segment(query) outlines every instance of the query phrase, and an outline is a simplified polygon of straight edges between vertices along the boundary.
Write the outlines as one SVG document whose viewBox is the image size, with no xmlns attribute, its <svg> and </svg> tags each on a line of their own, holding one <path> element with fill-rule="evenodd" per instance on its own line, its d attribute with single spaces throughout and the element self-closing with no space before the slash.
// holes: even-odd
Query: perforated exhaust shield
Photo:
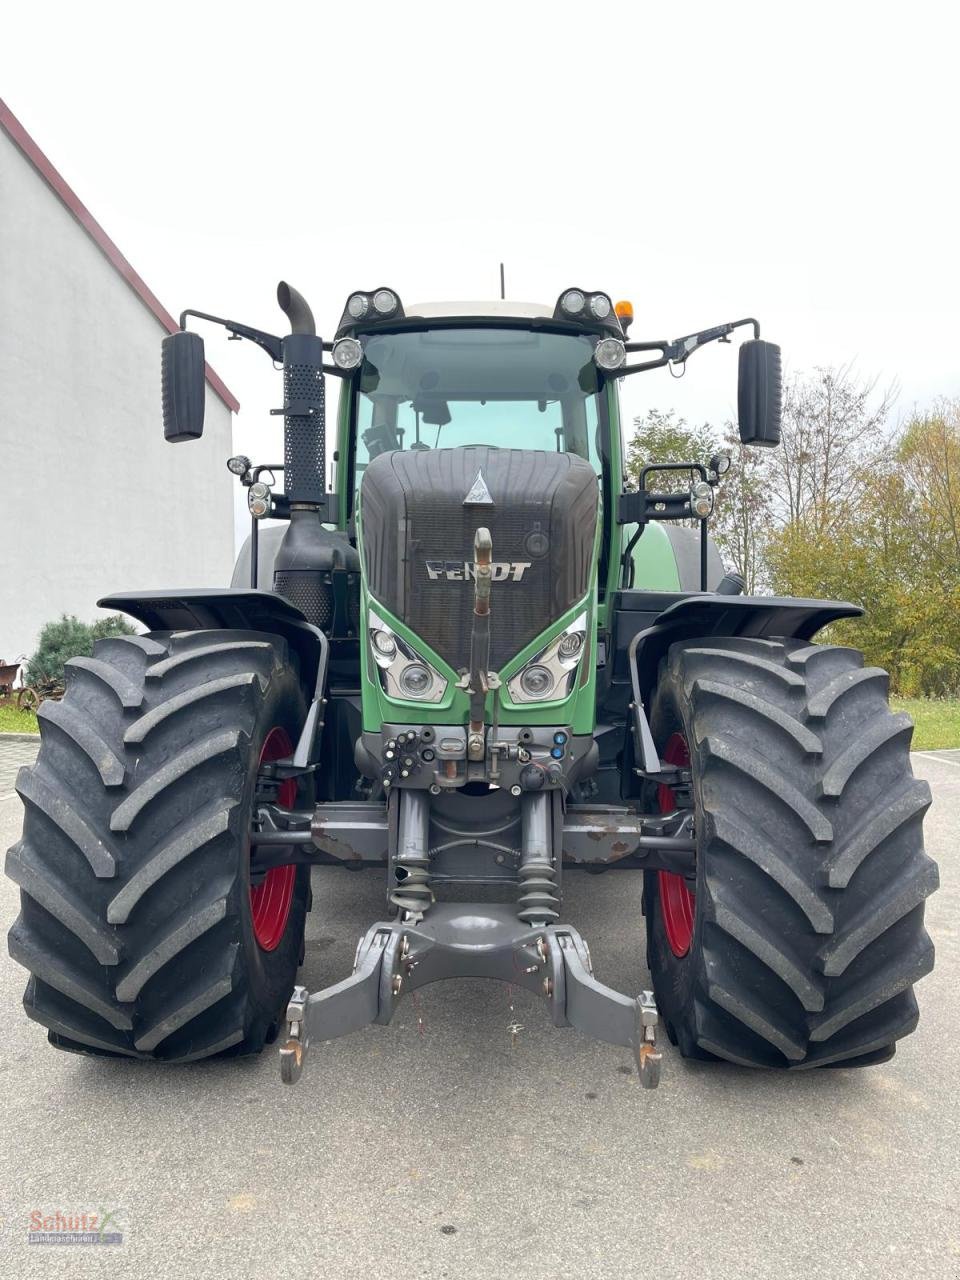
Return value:
<svg viewBox="0 0 960 1280">
<path fill-rule="evenodd" d="M 456 669 L 468 665 L 474 591 L 470 577 L 475 529 L 483 524 L 492 534 L 494 571 L 491 593 L 491 669 L 499 669 L 585 595 L 589 587 L 598 508 L 598 479 L 588 462 L 572 454 L 476 447 L 385 453 L 371 462 L 363 475 L 361 501 L 364 566 L 370 593 Z M 475 501 L 486 492 L 490 501 Z"/>
</svg>

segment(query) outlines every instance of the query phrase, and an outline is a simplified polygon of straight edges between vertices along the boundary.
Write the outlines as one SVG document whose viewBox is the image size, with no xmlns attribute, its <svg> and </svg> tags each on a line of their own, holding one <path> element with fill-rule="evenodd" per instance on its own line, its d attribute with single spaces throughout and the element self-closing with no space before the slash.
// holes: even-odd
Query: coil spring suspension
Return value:
<svg viewBox="0 0 960 1280">
<path fill-rule="evenodd" d="M 560 899 L 551 845 L 549 797 L 545 794 L 525 797 L 522 815 L 522 849 L 518 877 L 520 892 L 517 905 L 518 917 L 528 925 L 551 924 L 559 918 Z"/>
<path fill-rule="evenodd" d="M 425 792 L 411 790 L 400 793 L 401 803 L 397 852 L 394 861 L 393 873 L 397 883 L 388 892 L 389 901 L 399 909 L 403 920 L 418 922 L 436 899 L 430 884 L 429 865 L 429 801 Z"/>
</svg>

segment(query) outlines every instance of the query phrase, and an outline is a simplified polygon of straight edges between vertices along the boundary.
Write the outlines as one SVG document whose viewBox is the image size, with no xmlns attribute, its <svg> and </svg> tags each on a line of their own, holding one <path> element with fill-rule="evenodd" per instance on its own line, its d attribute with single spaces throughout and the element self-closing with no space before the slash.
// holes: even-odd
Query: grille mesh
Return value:
<svg viewBox="0 0 960 1280">
<path fill-rule="evenodd" d="M 317 571 L 290 571 L 276 570 L 274 577 L 274 590 L 300 610 L 308 621 L 327 632 L 333 621 L 333 591 L 330 584 L 320 581 Z"/>
</svg>

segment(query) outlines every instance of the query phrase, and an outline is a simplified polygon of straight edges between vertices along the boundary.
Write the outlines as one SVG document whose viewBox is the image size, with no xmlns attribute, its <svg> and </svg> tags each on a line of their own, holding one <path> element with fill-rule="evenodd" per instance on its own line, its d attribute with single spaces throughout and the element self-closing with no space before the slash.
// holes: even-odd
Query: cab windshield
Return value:
<svg viewBox="0 0 960 1280">
<path fill-rule="evenodd" d="M 464 327 L 377 334 L 366 337 L 357 400 L 356 439 L 356 483 L 370 460 L 387 451 L 482 445 L 574 453 L 589 461 L 600 474 L 599 383 L 590 337 L 514 328 L 468 328 Z"/>
</svg>

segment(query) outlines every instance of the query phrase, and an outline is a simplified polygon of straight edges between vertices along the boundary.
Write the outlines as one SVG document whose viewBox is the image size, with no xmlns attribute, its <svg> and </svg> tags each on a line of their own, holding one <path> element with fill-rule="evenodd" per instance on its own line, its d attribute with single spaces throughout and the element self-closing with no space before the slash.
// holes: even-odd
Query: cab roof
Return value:
<svg viewBox="0 0 960 1280">
<path fill-rule="evenodd" d="M 551 319 L 554 315 L 554 308 L 543 304 L 505 300 L 484 300 L 480 301 L 440 302 L 427 302 L 405 305 L 405 314 L 408 319 L 471 318 L 504 318 L 521 320 L 538 319 Z"/>
</svg>

